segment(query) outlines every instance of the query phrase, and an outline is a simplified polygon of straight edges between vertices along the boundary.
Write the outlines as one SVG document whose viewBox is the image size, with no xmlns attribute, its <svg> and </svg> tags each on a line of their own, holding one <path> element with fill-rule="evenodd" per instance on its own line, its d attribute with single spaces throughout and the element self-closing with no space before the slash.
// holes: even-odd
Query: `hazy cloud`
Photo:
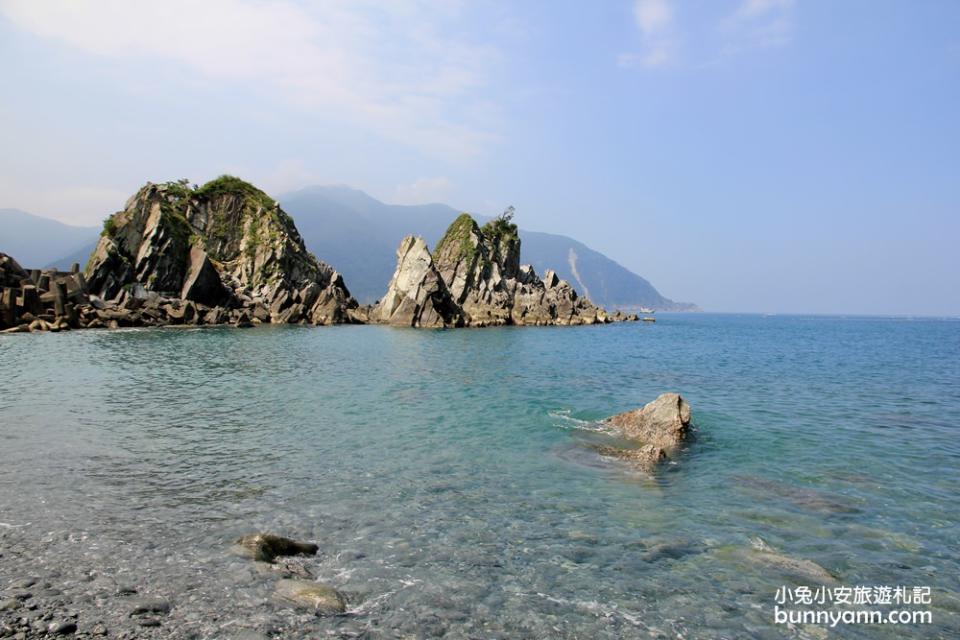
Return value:
<svg viewBox="0 0 960 640">
<path fill-rule="evenodd" d="M 483 101 L 482 91 L 500 55 L 489 45 L 470 42 L 459 29 L 457 5 L 428 6 L 416 0 L 377 2 L 370 0 L 332 0 L 314 5 L 279 2 L 261 3 L 242 0 L 165 0 L 161 2 L 130 2 L 126 0 L 4 0 L 0 12 L 21 29 L 97 55 L 127 61 L 140 57 L 175 61 L 204 78 L 237 82 L 241 91 L 247 83 L 261 94 L 265 86 L 273 89 L 273 95 L 304 110 L 326 114 L 428 153 L 457 157 L 476 155 L 495 139 L 488 122 L 474 122 L 457 106 L 464 99 Z"/>
<path fill-rule="evenodd" d="M 779 46 L 788 44 L 793 38 L 794 0 L 743 0 L 733 13 L 722 21 L 720 27 L 726 41 L 721 53 L 728 55 L 742 51 L 749 48 Z"/>
<path fill-rule="evenodd" d="M 417 180 L 411 184 L 399 186 L 396 190 L 393 200 L 396 204 L 424 204 L 442 202 L 446 201 L 453 192 L 453 184 L 447 177 L 424 177 Z"/>
<path fill-rule="evenodd" d="M 673 10 L 667 0 L 635 0 L 633 8 L 634 18 L 643 38 L 643 50 L 639 52 L 625 52 L 618 55 L 618 64 L 623 67 L 641 66 L 647 68 L 663 66 L 673 60 L 677 47 L 675 35 L 673 33 Z"/>
</svg>

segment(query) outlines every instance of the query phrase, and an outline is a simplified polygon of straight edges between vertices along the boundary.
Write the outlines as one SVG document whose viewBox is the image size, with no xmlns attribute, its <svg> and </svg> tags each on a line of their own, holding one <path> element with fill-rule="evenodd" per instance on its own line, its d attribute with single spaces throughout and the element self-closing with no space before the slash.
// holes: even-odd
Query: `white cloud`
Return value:
<svg viewBox="0 0 960 640">
<path fill-rule="evenodd" d="M 482 91 L 500 55 L 489 45 L 472 43 L 459 30 L 457 5 L 427 6 L 418 0 L 379 2 L 372 0 L 331 0 L 315 5 L 301 5 L 286 1 L 263 3 L 246 0 L 168 0 L 148 2 L 121 0 L 4 0 L 0 12 L 19 28 L 90 53 L 126 62 L 159 59 L 175 61 L 208 81 L 235 82 L 239 91 L 271 89 L 274 96 L 300 108 L 363 127 L 373 133 L 433 154 L 458 157 L 475 155 L 496 139 L 485 122 L 471 122 L 459 104 L 483 100 Z"/>
<path fill-rule="evenodd" d="M 654 35 L 668 27 L 672 21 L 673 17 L 672 9 L 665 0 L 637 0 L 634 6 L 634 15 L 638 25 L 643 33 L 648 36 Z"/>
<path fill-rule="evenodd" d="M 618 64 L 622 67 L 630 67 L 641 66 L 648 69 L 666 65 L 674 61 L 678 48 L 678 42 L 675 36 L 673 26 L 674 19 L 672 7 L 666 0 L 635 0 L 633 11 L 634 17 L 643 39 L 643 50 L 639 52 L 625 52 L 618 55 Z"/>
<path fill-rule="evenodd" d="M 743 0 L 731 14 L 721 22 L 720 27 L 727 41 L 723 48 L 723 54 L 728 55 L 752 48 L 762 48 L 789 44 L 793 39 L 794 0 Z"/>
<path fill-rule="evenodd" d="M 444 177 L 418 178 L 413 184 L 397 186 L 393 201 L 398 204 L 424 204 L 442 202 L 446 201 L 452 193 L 454 185 L 448 178 Z"/>
</svg>

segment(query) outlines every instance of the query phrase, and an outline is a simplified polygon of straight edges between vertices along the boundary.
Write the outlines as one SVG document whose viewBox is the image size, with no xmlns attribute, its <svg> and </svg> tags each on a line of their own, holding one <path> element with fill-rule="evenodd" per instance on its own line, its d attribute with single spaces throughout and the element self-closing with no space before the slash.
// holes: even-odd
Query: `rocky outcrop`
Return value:
<svg viewBox="0 0 960 640">
<path fill-rule="evenodd" d="M 463 315 L 433 263 L 431 255 L 423 238 L 408 236 L 403 239 L 397 252 L 397 268 L 390 282 L 386 293 L 371 313 L 371 321 L 402 326 L 443 328 L 463 325 Z"/>
<path fill-rule="evenodd" d="M 466 213 L 454 220 L 431 255 L 422 239 L 409 236 L 402 241 L 397 253 L 397 268 L 385 294 L 371 312 L 371 321 L 408 326 L 428 327 L 522 325 L 582 325 L 636 319 L 636 315 L 608 314 L 583 298 L 565 281 L 559 279 L 554 272 L 548 270 L 541 280 L 530 265 L 520 265 L 520 240 L 516 225 L 503 218 L 494 220 L 481 227 Z"/>
<path fill-rule="evenodd" d="M 651 471 L 668 458 L 674 456 L 689 435 L 691 418 L 691 407 L 678 393 L 663 393 L 644 407 L 612 416 L 603 421 L 604 425 L 614 430 L 624 437 L 637 442 L 640 446 L 636 448 L 627 448 L 605 447 L 600 450 L 601 455 L 627 460 L 642 470 Z"/>
<path fill-rule="evenodd" d="M 127 202 L 125 208 L 107 220 L 99 242 L 84 271 L 92 294 L 103 300 L 116 300 L 134 287 L 167 300 L 219 309 L 225 321 L 242 322 L 240 309 L 256 322 L 330 324 L 362 321 L 363 316 L 338 273 L 308 252 L 291 218 L 267 194 L 236 178 L 225 176 L 194 189 L 183 182 L 145 185 Z M 183 316 L 173 319 L 191 322 Z"/>
</svg>

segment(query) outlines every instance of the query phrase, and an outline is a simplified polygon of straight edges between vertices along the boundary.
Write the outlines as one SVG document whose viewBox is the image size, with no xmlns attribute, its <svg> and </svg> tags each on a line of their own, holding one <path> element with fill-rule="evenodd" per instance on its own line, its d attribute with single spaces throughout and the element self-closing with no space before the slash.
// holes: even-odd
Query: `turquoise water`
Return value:
<svg viewBox="0 0 960 640">
<path fill-rule="evenodd" d="M 168 598 L 174 604 L 166 632 L 214 638 L 215 630 L 248 628 L 296 636 L 516 638 L 954 637 L 960 627 L 960 495 L 960 321 L 664 314 L 655 325 L 432 331 L 363 327 L 97 331 L 0 337 L 0 523 L 0 545 L 37 550 L 36 572 L 53 572 L 67 593 L 95 573 Z M 773 624 L 774 594 L 780 585 L 814 584 L 757 560 L 759 540 L 782 555 L 817 562 L 846 585 L 931 586 L 932 626 L 785 627 Z M 681 392 L 692 404 L 697 438 L 677 461 L 653 480 L 596 454 L 590 445 L 609 441 L 593 421 L 643 404 L 667 389 Z M 319 542 L 321 553 L 307 564 L 320 579 L 348 593 L 351 613 L 338 618 L 315 618 L 290 611 L 269 599 L 271 580 L 225 551 L 232 538 L 259 529 Z M 0 580 L 15 577 L 9 553 L 0 560 Z M 650 553 L 660 543 L 675 543 L 666 554 Z"/>
</svg>

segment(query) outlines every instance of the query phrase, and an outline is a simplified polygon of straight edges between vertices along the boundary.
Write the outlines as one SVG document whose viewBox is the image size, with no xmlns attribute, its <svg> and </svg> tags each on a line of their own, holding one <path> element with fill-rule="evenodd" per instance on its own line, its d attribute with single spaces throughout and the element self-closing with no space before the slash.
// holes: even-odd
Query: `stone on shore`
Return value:
<svg viewBox="0 0 960 640">
<path fill-rule="evenodd" d="M 334 588 L 322 583 L 302 580 L 283 579 L 278 581 L 275 588 L 275 595 L 279 600 L 310 609 L 318 615 L 338 615 L 346 612 L 346 601 L 342 594 Z"/>
</svg>

